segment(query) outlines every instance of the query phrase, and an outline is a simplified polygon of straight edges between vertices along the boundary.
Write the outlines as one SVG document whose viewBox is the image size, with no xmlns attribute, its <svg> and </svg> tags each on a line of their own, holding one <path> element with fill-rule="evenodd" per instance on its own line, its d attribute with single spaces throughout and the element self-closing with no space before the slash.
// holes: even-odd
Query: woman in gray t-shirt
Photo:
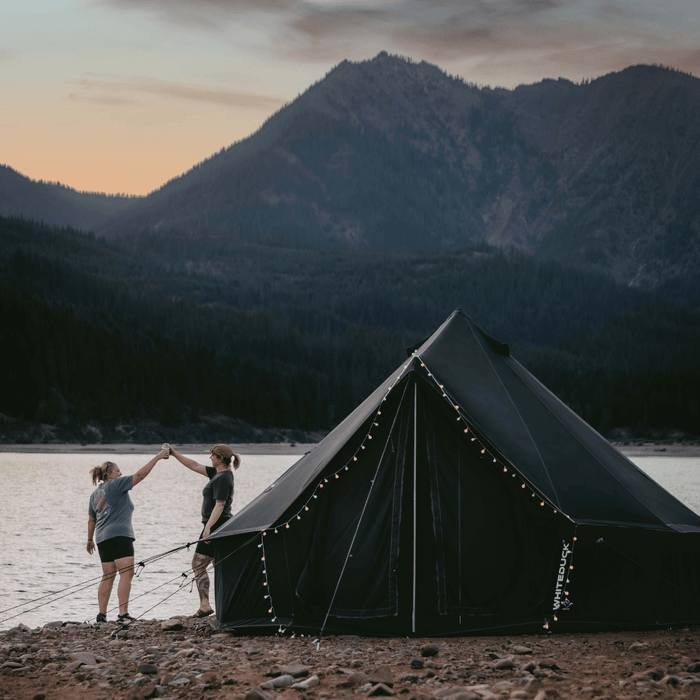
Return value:
<svg viewBox="0 0 700 700">
<path fill-rule="evenodd" d="M 88 510 L 88 528 L 87 553 L 93 554 L 96 542 L 100 557 L 103 574 L 98 590 L 99 613 L 96 622 L 107 622 L 107 608 L 116 574 L 120 575 L 118 589 L 119 610 L 118 621 L 127 623 L 134 619 L 128 612 L 128 604 L 134 570 L 134 553 L 133 542 L 135 537 L 131 522 L 134 507 L 128 492 L 148 475 L 159 460 L 170 456 L 167 449 L 162 451 L 133 475 L 123 476 L 119 468 L 115 463 L 108 461 L 90 471 L 92 480 L 97 487 L 90 496 Z"/>
</svg>

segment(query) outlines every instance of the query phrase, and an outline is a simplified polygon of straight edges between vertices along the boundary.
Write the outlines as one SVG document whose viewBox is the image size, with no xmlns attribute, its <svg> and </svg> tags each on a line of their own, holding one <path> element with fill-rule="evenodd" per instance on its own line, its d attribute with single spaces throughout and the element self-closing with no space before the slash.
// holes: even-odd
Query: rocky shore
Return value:
<svg viewBox="0 0 700 700">
<path fill-rule="evenodd" d="M 21 625 L 0 634 L 0 699 L 5 700 L 137 700 L 156 697 L 201 700 L 304 700 L 399 696 L 411 700 L 500 700 L 506 698 L 536 700 L 575 698 L 672 698 L 676 700 L 700 698 L 700 628 L 663 631 L 473 637 L 443 639 L 371 638 L 340 636 L 324 638 L 317 648 L 316 640 L 302 637 L 252 637 L 216 630 L 209 619 L 178 618 L 166 621 L 135 621 L 127 629 L 114 622 L 93 625 L 55 622 L 33 630 Z"/>
</svg>

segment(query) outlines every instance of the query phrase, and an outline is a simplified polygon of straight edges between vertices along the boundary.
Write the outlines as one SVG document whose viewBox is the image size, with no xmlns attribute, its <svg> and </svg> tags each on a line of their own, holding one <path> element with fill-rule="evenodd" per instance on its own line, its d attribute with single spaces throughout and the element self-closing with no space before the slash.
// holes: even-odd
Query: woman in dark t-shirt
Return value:
<svg viewBox="0 0 700 700">
<path fill-rule="evenodd" d="M 193 460 L 183 456 L 171 447 L 171 454 L 187 468 L 209 478 L 208 482 L 203 490 L 202 517 L 203 529 L 192 560 L 192 568 L 195 575 L 201 604 L 194 617 L 205 617 L 213 613 L 209 598 L 210 581 L 206 570 L 214 557 L 214 546 L 205 539 L 231 517 L 231 506 L 234 489 L 233 469 L 240 467 L 240 458 L 227 444 L 217 444 L 210 448 L 212 467 L 202 465 Z"/>
</svg>

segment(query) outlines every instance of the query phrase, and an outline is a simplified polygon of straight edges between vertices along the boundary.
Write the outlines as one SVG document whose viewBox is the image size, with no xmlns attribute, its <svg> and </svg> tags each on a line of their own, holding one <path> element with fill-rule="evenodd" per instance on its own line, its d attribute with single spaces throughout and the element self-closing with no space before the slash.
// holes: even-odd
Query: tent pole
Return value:
<svg viewBox="0 0 700 700">
<path fill-rule="evenodd" d="M 417 416 L 417 382 L 414 385 L 414 424 L 413 457 L 413 580 L 412 603 L 412 632 L 416 634 L 416 585 L 417 563 L 417 463 L 417 431 L 418 427 Z"/>
</svg>

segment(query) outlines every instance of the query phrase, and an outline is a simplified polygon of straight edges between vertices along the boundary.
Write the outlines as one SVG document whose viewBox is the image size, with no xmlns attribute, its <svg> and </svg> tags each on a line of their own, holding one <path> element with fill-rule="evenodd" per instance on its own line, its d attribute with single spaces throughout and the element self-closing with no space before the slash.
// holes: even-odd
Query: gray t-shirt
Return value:
<svg viewBox="0 0 700 700">
<path fill-rule="evenodd" d="M 100 484 L 90 496 L 88 509 L 89 515 L 96 519 L 95 540 L 98 544 L 108 539 L 119 536 L 129 537 L 135 539 L 131 519 L 134 508 L 128 492 L 132 487 L 132 475 L 122 476 Z"/>
</svg>

